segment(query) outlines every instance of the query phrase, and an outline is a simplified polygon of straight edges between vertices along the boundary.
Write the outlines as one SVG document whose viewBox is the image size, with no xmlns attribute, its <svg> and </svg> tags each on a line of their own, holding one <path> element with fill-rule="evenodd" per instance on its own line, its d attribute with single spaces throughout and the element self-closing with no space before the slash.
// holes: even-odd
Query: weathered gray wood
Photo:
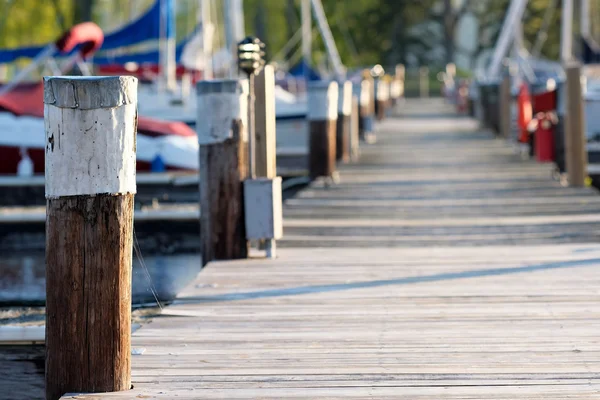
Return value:
<svg viewBox="0 0 600 400">
<path fill-rule="evenodd" d="M 216 80 L 198 82 L 198 133 L 200 145 L 200 207 L 202 211 L 200 221 L 200 234 L 202 261 L 203 265 L 215 260 L 235 259 L 246 258 L 248 254 L 248 243 L 246 239 L 243 187 L 243 182 L 249 175 L 248 141 L 246 128 L 243 122 L 247 113 L 247 88 L 243 82 L 235 80 Z"/>
<path fill-rule="evenodd" d="M 600 206 L 600 196 L 591 188 L 566 188 L 551 179 L 551 167 L 521 160 L 505 141 L 493 141 L 487 132 L 478 131 L 474 121 L 456 118 L 451 106 L 441 100 L 407 101 L 401 118 L 393 117 L 380 127 L 381 141 L 362 149 L 360 163 L 340 166 L 341 182 L 333 188 L 316 181 L 285 203 L 286 238 L 282 240 L 278 259 L 267 262 L 252 260 L 212 263 L 181 294 L 177 302 L 164 310 L 162 317 L 136 331 L 133 344 L 148 350 L 133 359 L 134 389 L 128 393 L 79 397 L 88 398 L 257 398 L 337 398 L 549 400 L 596 398 L 600 390 L 600 347 L 596 333 L 600 327 L 600 311 L 597 306 L 600 248 L 594 235 L 579 235 L 587 229 L 595 230 L 598 215 L 585 208 Z"/>
<path fill-rule="evenodd" d="M 336 160 L 341 161 L 345 163 L 350 161 L 350 130 L 351 116 L 339 114 L 336 125 Z"/>
<path fill-rule="evenodd" d="M 310 121 L 309 152 L 309 174 L 312 179 L 320 177 L 331 177 L 336 170 L 335 159 L 336 161 L 336 120 L 326 120 L 324 121 Z"/>
<path fill-rule="evenodd" d="M 309 142 L 309 176 L 313 179 L 320 177 L 332 177 L 335 171 L 336 151 L 336 127 L 338 116 L 338 84 L 335 82 L 314 82 L 309 85 L 308 100 Z"/>
<path fill-rule="evenodd" d="M 69 77 L 51 77 L 45 79 L 46 171 L 45 177 L 46 209 L 46 357 L 45 369 L 46 399 L 57 399 L 70 391 L 95 392 L 121 391 L 130 389 L 131 282 L 134 194 L 136 190 L 135 173 L 135 127 L 137 123 L 137 79 L 130 77 L 78 78 Z"/>
<path fill-rule="evenodd" d="M 569 186 L 580 187 L 585 186 L 585 181 L 587 177 L 587 166 L 588 162 L 587 157 L 585 126 L 583 98 L 581 84 L 581 69 L 579 64 L 574 63 L 566 66 L 566 80 L 567 93 L 566 97 L 565 136 L 566 168 Z"/>
<path fill-rule="evenodd" d="M 359 142 L 360 138 L 359 127 L 360 122 L 359 107 L 359 101 L 357 96 L 352 96 L 352 110 L 350 120 L 350 140 L 349 147 L 350 157 L 351 161 L 357 161 L 359 156 Z"/>
<path fill-rule="evenodd" d="M 249 177 L 248 166 L 248 148 L 247 143 L 241 139 L 240 131 L 244 128 L 240 120 L 232 122 L 233 137 L 219 143 L 200 145 L 200 207 L 202 211 L 200 218 L 200 230 L 201 250 L 203 265 L 214 260 L 221 260 L 247 258 L 248 253 L 248 244 L 246 238 L 244 210 L 243 181 Z"/>
<path fill-rule="evenodd" d="M 501 134 L 504 139 L 509 139 L 511 136 L 511 129 L 512 125 L 511 116 L 511 81 L 510 76 L 506 75 L 503 79 L 500 88 L 499 100 L 500 112 L 500 124 Z"/>
<path fill-rule="evenodd" d="M 267 65 L 255 76 L 255 130 L 256 144 L 255 148 L 256 166 L 256 176 L 261 177 L 273 178 L 277 175 L 276 170 L 276 156 L 275 95 L 274 91 L 275 87 L 274 69 L 271 65 Z"/>
<path fill-rule="evenodd" d="M 131 298 L 132 224 L 134 195 L 118 195 L 76 196 L 48 200 L 46 251 L 46 309 L 46 399 L 57 399 L 66 392 L 78 391 L 87 392 L 104 392 L 126 390 L 130 389 L 130 344 Z"/>
</svg>

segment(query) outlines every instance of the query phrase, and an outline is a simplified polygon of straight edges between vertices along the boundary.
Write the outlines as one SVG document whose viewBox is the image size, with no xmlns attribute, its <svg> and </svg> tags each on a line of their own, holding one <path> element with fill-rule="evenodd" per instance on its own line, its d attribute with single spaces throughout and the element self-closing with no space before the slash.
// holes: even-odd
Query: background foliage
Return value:
<svg viewBox="0 0 600 400">
<path fill-rule="evenodd" d="M 443 64 L 454 59 L 456 54 L 466 55 L 473 60 L 487 48 L 493 47 L 510 0 L 322 0 L 337 45 L 344 63 L 351 67 L 381 62 L 389 64 L 411 61 L 409 57 L 416 57 L 418 63 Z M 53 40 L 75 22 L 92 19 L 108 30 L 113 29 L 141 12 L 151 4 L 154 0 L 0 0 L 0 47 L 14 47 L 22 45 L 42 44 Z M 244 0 L 246 25 L 246 31 L 263 37 L 267 43 L 270 56 L 276 55 L 290 38 L 300 27 L 300 16 L 298 0 Z M 542 23 L 546 10 L 556 1 L 558 6 L 553 14 L 547 39 L 542 49 L 542 55 L 551 59 L 557 59 L 559 46 L 560 0 L 533 0 L 529 0 L 523 27 L 526 48 L 531 49 Z M 476 49 L 466 49 L 456 46 L 454 38 L 459 20 L 466 15 L 474 16 L 480 24 Z M 194 27 L 198 0 L 176 0 L 178 4 L 178 36 L 182 37 Z M 313 46 L 313 61 L 318 64 L 324 61 L 324 48 L 317 34 Z M 298 58 L 298 52 L 290 51 L 286 56 Z M 222 19 L 222 13 L 217 13 L 217 18 Z"/>
</svg>

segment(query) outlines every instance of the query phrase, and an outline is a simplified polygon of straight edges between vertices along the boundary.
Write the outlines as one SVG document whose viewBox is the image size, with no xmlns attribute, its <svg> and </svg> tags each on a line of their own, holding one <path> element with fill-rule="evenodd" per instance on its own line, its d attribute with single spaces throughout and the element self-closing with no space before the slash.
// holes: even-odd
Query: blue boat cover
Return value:
<svg viewBox="0 0 600 400">
<path fill-rule="evenodd" d="M 292 76 L 299 77 L 303 77 L 310 81 L 317 81 L 322 79 L 319 74 L 302 60 L 288 71 Z"/>
<path fill-rule="evenodd" d="M 110 50 L 122 47 L 133 45 L 150 40 L 158 40 L 161 35 L 161 15 L 166 15 L 167 20 L 166 33 L 166 37 L 171 38 L 175 36 L 174 23 L 175 14 L 174 16 L 173 0 L 157 0 L 146 13 L 122 28 L 109 34 L 105 35 L 101 50 Z M 21 58 L 33 58 L 39 54 L 48 44 L 40 46 L 33 46 L 10 49 L 0 49 L 0 63 L 9 63 Z"/>
<path fill-rule="evenodd" d="M 581 39 L 582 47 L 582 52 L 581 54 L 583 64 L 595 64 L 600 63 L 600 49 L 594 43 L 589 43 L 586 39 L 582 37 Z"/>
<path fill-rule="evenodd" d="M 105 55 L 101 56 L 95 56 L 93 59 L 93 64 L 98 65 L 109 65 L 113 64 L 122 65 L 129 62 L 134 62 L 140 64 L 149 63 L 154 64 L 158 64 L 160 55 L 159 50 L 150 50 L 150 51 L 134 53 L 130 53 L 114 56 L 109 56 Z M 189 39 L 187 39 L 176 45 L 176 62 L 180 61 L 183 50 Z"/>
</svg>

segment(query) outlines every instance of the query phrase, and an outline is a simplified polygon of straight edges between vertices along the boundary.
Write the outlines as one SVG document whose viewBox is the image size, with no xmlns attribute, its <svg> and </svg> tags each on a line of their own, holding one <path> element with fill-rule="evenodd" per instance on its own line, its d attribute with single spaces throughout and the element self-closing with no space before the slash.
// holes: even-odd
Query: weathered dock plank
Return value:
<svg viewBox="0 0 600 400">
<path fill-rule="evenodd" d="M 316 183 L 288 201 L 285 207 L 285 235 L 277 261 L 252 260 L 211 263 L 163 314 L 133 334 L 133 345 L 146 351 L 132 359 L 134 389 L 126 392 L 66 397 L 84 399 L 159 398 L 203 399 L 356 398 L 437 399 L 586 399 L 600 397 L 600 306 L 600 253 L 598 221 L 600 198 L 592 188 L 565 188 L 552 179 L 551 167 L 521 160 L 509 145 L 477 130 L 471 121 L 454 118 L 448 107 L 435 100 L 405 104 L 402 118 L 388 120 L 379 126 L 378 143 L 362 149 L 361 163 L 341 168 L 341 184 L 328 188 Z"/>
</svg>

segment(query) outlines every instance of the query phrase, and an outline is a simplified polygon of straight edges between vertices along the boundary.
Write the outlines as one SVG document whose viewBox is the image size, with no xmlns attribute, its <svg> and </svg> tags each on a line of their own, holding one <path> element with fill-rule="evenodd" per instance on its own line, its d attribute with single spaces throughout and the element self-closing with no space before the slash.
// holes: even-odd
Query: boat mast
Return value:
<svg viewBox="0 0 600 400">
<path fill-rule="evenodd" d="M 245 31 L 243 15 L 243 0 L 226 0 L 223 2 L 224 8 L 224 18 L 226 45 L 227 49 L 232 56 L 231 66 L 230 64 L 229 78 L 237 76 L 237 64 L 236 60 L 237 48 L 237 43 L 244 37 Z"/>
<path fill-rule="evenodd" d="M 311 8 L 311 0 L 301 0 L 301 13 L 302 51 L 302 57 L 303 61 L 306 66 L 310 66 L 312 59 L 312 31 Z"/>
<path fill-rule="evenodd" d="M 590 4 L 589 0 L 581 0 L 580 15 L 580 24 L 581 36 L 585 39 L 589 39 L 591 31 L 590 22 L 591 15 L 590 14 Z"/>
<path fill-rule="evenodd" d="M 488 77 L 492 78 L 497 77 L 500 73 L 502 65 L 502 62 L 508 51 L 511 43 L 514 39 L 514 35 L 517 27 L 521 20 L 528 0 L 512 0 L 508 9 L 506 18 L 503 25 L 496 45 L 494 51 L 491 62 L 488 69 Z"/>
<path fill-rule="evenodd" d="M 165 88 L 170 91 L 174 91 L 177 85 L 176 76 L 175 31 L 175 2 L 172 0 L 159 0 L 161 12 L 160 23 L 159 56 L 160 70 L 160 86 L 161 90 Z"/>
<path fill-rule="evenodd" d="M 213 79 L 212 51 L 213 25 L 211 19 L 211 0 L 201 0 L 201 11 L 200 16 L 201 20 L 203 44 L 203 56 L 204 62 L 203 79 Z"/>
<path fill-rule="evenodd" d="M 329 59 L 332 64 L 335 73 L 338 79 L 343 79 L 345 76 L 345 69 L 342 63 L 328 23 L 325 14 L 322 4 L 320 0 L 311 0 L 312 5 L 315 18 L 326 48 Z"/>
<path fill-rule="evenodd" d="M 561 51 L 560 53 L 562 62 L 567 62 L 571 60 L 573 55 L 572 48 L 572 39 L 573 17 L 573 0 L 563 0 L 562 5 L 561 37 Z"/>
</svg>

